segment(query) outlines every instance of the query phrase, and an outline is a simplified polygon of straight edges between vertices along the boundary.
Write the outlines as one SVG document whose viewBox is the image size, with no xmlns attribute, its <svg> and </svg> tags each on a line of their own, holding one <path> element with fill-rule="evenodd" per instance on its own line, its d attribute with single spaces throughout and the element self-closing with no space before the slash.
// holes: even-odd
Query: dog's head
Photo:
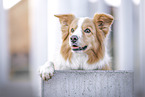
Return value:
<svg viewBox="0 0 145 97">
<path fill-rule="evenodd" d="M 93 19 L 89 18 L 77 18 L 72 14 L 66 14 L 62 15 L 54 15 L 59 18 L 61 24 L 62 36 L 63 41 L 61 51 L 61 53 L 66 60 L 69 58 L 70 60 L 71 58 L 72 53 L 81 53 L 83 52 L 89 55 L 88 63 L 92 64 L 93 63 L 104 57 L 104 53 L 105 47 L 104 41 L 109 32 L 109 30 L 113 20 L 113 18 L 111 15 L 105 14 L 95 14 Z"/>
</svg>

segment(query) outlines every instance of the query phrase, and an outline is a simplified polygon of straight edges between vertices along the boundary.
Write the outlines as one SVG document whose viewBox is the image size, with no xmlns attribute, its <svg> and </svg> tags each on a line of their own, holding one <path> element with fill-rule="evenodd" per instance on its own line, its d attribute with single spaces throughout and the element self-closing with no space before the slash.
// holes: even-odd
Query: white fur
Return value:
<svg viewBox="0 0 145 97">
<path fill-rule="evenodd" d="M 60 50 L 59 52 L 58 50 L 59 53 L 56 54 L 56 59 L 55 57 L 54 64 L 55 65 L 53 68 L 53 64 L 48 62 L 43 65 L 40 69 L 40 71 L 39 69 L 40 74 L 45 81 L 46 78 L 46 80 L 50 78 L 49 72 L 52 76 L 53 75 L 54 69 L 55 66 L 55 70 L 63 70 L 78 69 L 82 69 L 86 70 L 93 69 L 100 69 L 105 65 L 103 64 L 108 64 L 109 66 L 110 58 L 107 52 L 106 45 L 105 48 L 105 55 L 103 59 L 98 62 L 94 64 L 89 64 L 87 63 L 88 57 L 88 55 L 82 52 L 73 52 L 72 54 L 71 63 L 69 60 L 65 60 L 60 53 Z M 82 36 L 82 30 L 81 28 L 83 23 L 86 18 L 80 18 L 78 22 L 78 27 L 73 34 L 79 36 L 80 39 Z M 104 44 L 106 44 L 105 42 Z"/>
<path fill-rule="evenodd" d="M 77 23 L 78 27 L 77 28 L 72 35 L 77 35 L 79 38 L 82 37 L 82 25 L 84 21 L 86 18 L 80 18 L 78 21 L 78 25 Z"/>
<path fill-rule="evenodd" d="M 82 44 L 81 43 L 82 38 L 81 40 L 82 36 L 82 25 L 84 21 L 86 18 L 86 17 L 82 18 L 79 18 L 77 25 L 79 26 L 77 28 L 72 35 L 73 36 L 74 35 L 78 36 L 79 40 L 78 38 L 78 45 Z M 71 46 L 71 41 L 69 41 L 69 45 Z M 71 36 L 70 35 L 70 37 L 71 37 Z"/>
<path fill-rule="evenodd" d="M 53 76 L 54 70 L 54 64 L 51 62 L 46 62 L 44 65 L 39 68 L 39 73 L 42 78 L 44 79 L 42 80 L 46 80 L 50 79 L 51 76 Z"/>
</svg>

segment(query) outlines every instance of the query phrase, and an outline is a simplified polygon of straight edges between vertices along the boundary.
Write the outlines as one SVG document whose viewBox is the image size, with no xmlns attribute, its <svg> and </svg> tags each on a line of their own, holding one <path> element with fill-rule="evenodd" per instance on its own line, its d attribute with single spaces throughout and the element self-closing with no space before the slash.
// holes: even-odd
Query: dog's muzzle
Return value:
<svg viewBox="0 0 145 97">
<path fill-rule="evenodd" d="M 78 36 L 74 35 L 70 37 L 71 44 L 72 46 L 72 50 L 75 51 L 79 51 L 86 50 L 87 46 L 81 47 L 78 46 Z"/>
</svg>

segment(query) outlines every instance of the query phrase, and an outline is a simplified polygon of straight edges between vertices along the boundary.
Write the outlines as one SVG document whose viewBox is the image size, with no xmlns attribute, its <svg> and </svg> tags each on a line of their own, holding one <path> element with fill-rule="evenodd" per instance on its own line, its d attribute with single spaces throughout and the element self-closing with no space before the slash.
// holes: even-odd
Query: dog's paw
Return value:
<svg viewBox="0 0 145 97">
<path fill-rule="evenodd" d="M 39 68 L 39 73 L 41 78 L 46 81 L 48 80 L 53 76 L 54 72 L 54 64 L 51 62 L 47 62 Z"/>
</svg>

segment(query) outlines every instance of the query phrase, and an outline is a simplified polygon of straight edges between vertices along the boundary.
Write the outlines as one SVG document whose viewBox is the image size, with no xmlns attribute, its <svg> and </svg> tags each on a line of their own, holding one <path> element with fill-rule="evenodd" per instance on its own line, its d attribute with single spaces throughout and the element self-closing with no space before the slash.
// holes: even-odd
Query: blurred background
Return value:
<svg viewBox="0 0 145 97">
<path fill-rule="evenodd" d="M 112 64 L 114 70 L 133 70 L 135 77 L 135 97 L 145 97 L 143 94 L 145 91 L 145 87 L 143 84 L 145 81 L 144 72 L 145 66 L 145 29 L 145 1 L 143 0 L 0 0 L 0 97 L 40 97 L 41 93 L 41 80 L 38 74 L 38 67 L 44 64 L 47 60 L 51 61 L 53 59 L 55 51 L 60 43 L 61 39 L 60 25 L 58 19 L 54 17 L 54 14 L 63 14 L 72 13 L 79 17 L 89 17 L 93 18 L 95 13 L 105 13 L 113 15 L 115 20 L 112 26 L 109 41 L 108 39 L 109 44 L 110 54 L 112 57 Z"/>
</svg>

